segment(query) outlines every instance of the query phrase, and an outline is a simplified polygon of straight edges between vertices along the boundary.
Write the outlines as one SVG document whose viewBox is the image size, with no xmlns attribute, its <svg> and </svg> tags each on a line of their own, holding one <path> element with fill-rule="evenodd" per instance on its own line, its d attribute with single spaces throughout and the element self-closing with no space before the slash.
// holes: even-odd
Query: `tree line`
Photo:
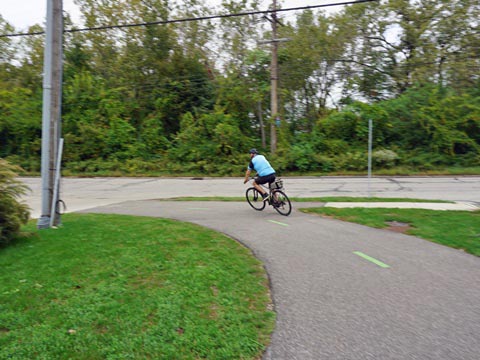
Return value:
<svg viewBox="0 0 480 360">
<path fill-rule="evenodd" d="M 259 40 L 271 40 L 270 17 L 255 15 L 167 24 L 118 28 L 114 25 L 166 21 L 175 18 L 194 18 L 212 14 L 213 10 L 197 0 L 171 2 L 163 0 L 77 0 L 85 27 L 112 26 L 109 30 L 66 32 L 64 36 L 64 55 L 62 132 L 65 142 L 63 163 L 64 173 L 134 174 L 185 173 L 236 175 L 243 173 L 248 149 L 252 147 L 268 152 L 270 124 L 275 120 L 270 111 L 270 48 Z M 420 170 L 445 166 L 480 167 L 480 42 L 479 29 L 480 7 L 477 0 L 389 0 L 346 6 L 333 14 L 318 10 L 301 11 L 285 20 L 279 15 L 278 37 L 290 39 L 279 46 L 279 115 L 277 152 L 271 156 L 279 171 L 315 172 L 364 171 L 367 165 L 368 120 L 374 123 L 374 165 L 378 168 L 401 167 Z M 40 171 L 42 100 L 43 36 L 0 37 L 0 156 L 30 172 Z M 217 11 L 222 14 L 232 14 L 261 9 L 260 0 L 241 1 L 223 0 Z M 0 35 L 19 31 L 0 16 Z M 65 13 L 65 29 L 74 26 Z M 42 31 L 38 23 L 27 30 Z"/>
</svg>

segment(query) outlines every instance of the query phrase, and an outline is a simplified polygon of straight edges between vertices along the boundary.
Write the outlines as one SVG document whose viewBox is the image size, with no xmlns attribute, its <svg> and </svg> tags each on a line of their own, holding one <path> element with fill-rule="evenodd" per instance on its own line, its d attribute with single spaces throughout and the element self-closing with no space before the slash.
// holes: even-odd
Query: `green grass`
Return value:
<svg viewBox="0 0 480 360">
<path fill-rule="evenodd" d="M 405 233 L 412 235 L 457 249 L 461 249 L 476 256 L 480 256 L 480 211 L 469 212 L 467 211 L 442 211 L 419 209 L 397 209 L 375 208 L 340 208 L 325 207 L 319 208 L 300 209 L 307 213 L 314 213 L 335 218 L 346 221 L 353 222 L 377 228 L 385 228 L 389 226 L 388 222 L 395 221 L 408 224 L 411 226 Z"/>
<path fill-rule="evenodd" d="M 220 175 L 217 173 L 210 174 L 197 171 L 177 171 L 175 172 L 163 170 L 143 170 L 135 169 L 134 171 L 106 170 L 91 171 L 85 170 L 80 172 L 66 168 L 62 172 L 63 176 L 86 177 L 106 176 L 111 177 L 196 177 L 198 178 L 232 176 L 237 177 L 243 175 L 235 172 L 230 174 Z M 399 166 L 392 168 L 384 169 L 373 168 L 374 176 L 441 176 L 464 175 L 480 175 L 480 166 L 461 167 L 455 166 L 446 166 L 433 169 L 417 169 L 406 166 Z M 357 171 L 343 170 L 328 172 L 312 171 L 308 172 L 292 171 L 282 171 L 283 176 L 367 176 L 367 170 Z M 40 176 L 40 171 L 22 171 L 21 176 Z"/>
<path fill-rule="evenodd" d="M 388 198 L 366 197 L 320 197 L 322 198 L 315 197 L 310 198 L 294 198 L 290 200 L 301 202 L 409 202 L 432 203 L 452 203 L 451 201 L 437 200 L 420 199 L 398 198 Z"/>
<path fill-rule="evenodd" d="M 185 196 L 183 197 L 165 198 L 159 199 L 157 200 L 164 201 L 216 201 L 231 202 L 246 201 L 245 197 L 231 197 L 221 196 L 199 197 L 195 197 Z"/>
<path fill-rule="evenodd" d="M 294 197 L 289 199 L 292 201 L 299 202 L 411 202 L 434 203 L 454 203 L 451 201 L 422 199 L 390 198 L 362 197 L 308 197 L 302 198 Z M 180 197 L 160 199 L 158 200 L 165 201 L 227 201 L 225 202 L 246 201 L 244 197 L 230 197 L 213 196 L 209 197 Z"/>
<path fill-rule="evenodd" d="M 268 344 L 274 325 L 275 315 L 271 308 L 267 278 L 261 263 L 243 246 L 222 234 L 194 225 L 171 220 L 115 215 L 68 214 L 63 216 L 64 225 L 58 229 L 36 230 L 32 222 L 24 230 L 31 234 L 0 250 L 0 359 L 258 359 Z"/>
<path fill-rule="evenodd" d="M 433 169 L 417 169 L 406 166 L 397 166 L 397 167 L 386 169 L 382 169 L 374 168 L 373 171 L 375 176 L 441 176 L 464 175 L 480 175 L 480 166 L 463 167 L 453 166 L 446 166 Z M 282 176 L 367 176 L 367 170 L 360 171 L 340 170 L 339 171 L 325 172 L 314 171 L 310 172 L 300 172 L 298 171 L 294 172 L 284 171 Z"/>
</svg>

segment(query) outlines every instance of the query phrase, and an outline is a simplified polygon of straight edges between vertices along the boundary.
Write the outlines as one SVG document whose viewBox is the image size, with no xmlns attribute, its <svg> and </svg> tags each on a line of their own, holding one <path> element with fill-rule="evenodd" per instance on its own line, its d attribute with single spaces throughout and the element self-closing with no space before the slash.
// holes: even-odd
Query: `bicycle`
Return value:
<svg viewBox="0 0 480 360">
<path fill-rule="evenodd" d="M 267 202 L 281 215 L 288 216 L 291 212 L 292 208 L 291 203 L 287 195 L 285 194 L 283 186 L 283 179 L 277 178 L 274 182 L 267 184 L 270 186 L 266 187 L 265 185 L 260 185 L 268 192 L 269 196 L 268 200 L 264 201 L 259 191 L 255 187 L 251 187 L 246 190 L 246 197 L 247 201 L 252 208 L 258 211 L 262 211 L 265 207 Z"/>
</svg>

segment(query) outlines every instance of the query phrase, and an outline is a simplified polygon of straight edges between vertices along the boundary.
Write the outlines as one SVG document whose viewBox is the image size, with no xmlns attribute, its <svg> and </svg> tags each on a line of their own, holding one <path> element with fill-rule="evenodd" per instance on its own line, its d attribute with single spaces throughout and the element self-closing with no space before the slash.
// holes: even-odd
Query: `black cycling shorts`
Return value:
<svg viewBox="0 0 480 360">
<path fill-rule="evenodd" d="M 271 173 L 273 174 L 268 174 L 270 175 L 256 177 L 255 180 L 256 183 L 261 185 L 262 184 L 269 183 L 269 184 L 275 181 L 275 173 Z"/>
</svg>

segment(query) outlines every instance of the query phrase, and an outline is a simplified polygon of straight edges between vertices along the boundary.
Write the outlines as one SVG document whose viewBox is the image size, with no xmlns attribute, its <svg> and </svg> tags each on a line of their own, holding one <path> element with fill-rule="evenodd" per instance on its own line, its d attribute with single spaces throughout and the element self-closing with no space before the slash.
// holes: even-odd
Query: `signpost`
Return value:
<svg viewBox="0 0 480 360">
<path fill-rule="evenodd" d="M 370 186 L 372 171 L 371 172 L 372 164 L 372 140 L 373 124 L 371 119 L 369 119 L 369 126 L 368 145 L 368 197 L 371 197 L 371 193 Z"/>
</svg>

